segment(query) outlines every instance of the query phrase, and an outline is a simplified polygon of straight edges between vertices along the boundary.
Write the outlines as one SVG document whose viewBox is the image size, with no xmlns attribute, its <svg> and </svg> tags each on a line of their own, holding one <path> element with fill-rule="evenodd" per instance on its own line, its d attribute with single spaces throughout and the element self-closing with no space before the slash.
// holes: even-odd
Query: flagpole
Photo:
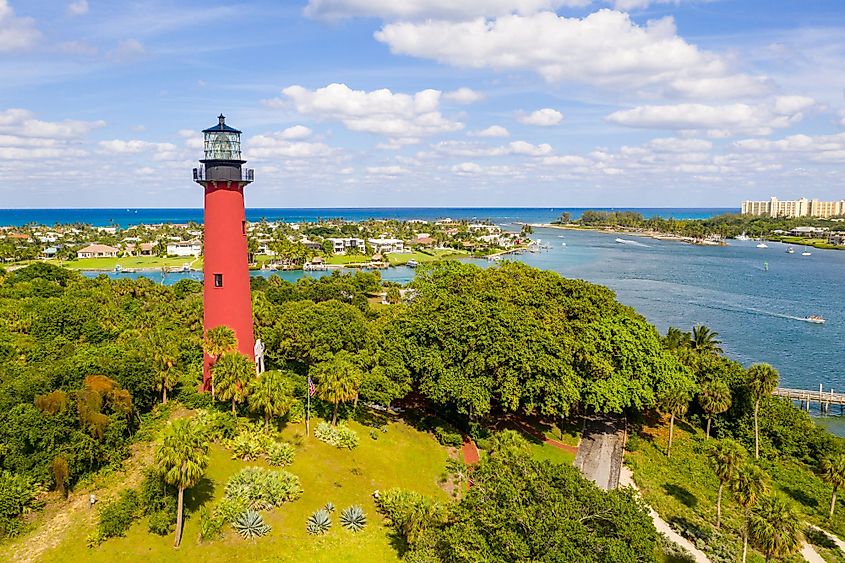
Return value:
<svg viewBox="0 0 845 563">
<path fill-rule="evenodd" d="M 307 383 L 309 383 L 307 393 L 307 401 L 306 424 L 306 436 L 310 436 L 310 429 L 309 425 L 310 419 L 310 407 L 311 385 L 310 376 Z"/>
</svg>

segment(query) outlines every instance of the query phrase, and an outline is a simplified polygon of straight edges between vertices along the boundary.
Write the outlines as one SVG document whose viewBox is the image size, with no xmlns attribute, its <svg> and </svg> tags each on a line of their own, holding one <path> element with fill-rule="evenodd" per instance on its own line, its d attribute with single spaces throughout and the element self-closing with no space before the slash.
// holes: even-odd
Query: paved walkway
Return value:
<svg viewBox="0 0 845 563">
<path fill-rule="evenodd" d="M 825 563 L 825 561 L 815 550 L 810 544 L 804 543 L 800 552 L 801 556 L 810 563 Z"/>
<path fill-rule="evenodd" d="M 609 417 L 595 416 L 587 419 L 580 444 L 577 450 L 575 465 L 587 479 L 591 480 L 604 490 L 611 490 L 617 488 L 619 481 L 625 442 L 625 420 L 620 417 Z"/>
<path fill-rule="evenodd" d="M 555 439 L 549 438 L 532 426 L 516 421 L 512 421 L 509 425 L 515 430 L 528 434 L 533 437 L 542 441 L 543 443 L 570 453 L 577 454 L 578 451 L 578 447 L 566 444 Z"/>
<path fill-rule="evenodd" d="M 476 464 L 480 461 L 480 457 L 478 449 L 475 443 L 469 436 L 465 436 L 461 449 L 464 461 L 467 465 L 472 465 Z"/>
</svg>

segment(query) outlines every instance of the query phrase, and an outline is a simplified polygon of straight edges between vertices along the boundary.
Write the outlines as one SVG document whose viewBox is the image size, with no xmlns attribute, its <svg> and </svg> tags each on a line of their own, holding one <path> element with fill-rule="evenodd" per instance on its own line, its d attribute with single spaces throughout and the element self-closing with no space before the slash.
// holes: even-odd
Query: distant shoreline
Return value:
<svg viewBox="0 0 845 563">
<path fill-rule="evenodd" d="M 536 224 L 530 226 L 566 230 L 571 230 L 601 232 L 609 234 L 621 234 L 674 242 L 678 242 L 701 246 L 725 246 L 725 243 L 706 239 L 699 239 L 655 231 L 644 230 L 632 228 L 601 226 L 590 227 L 590 226 L 555 224 L 550 223 L 546 224 Z"/>
</svg>

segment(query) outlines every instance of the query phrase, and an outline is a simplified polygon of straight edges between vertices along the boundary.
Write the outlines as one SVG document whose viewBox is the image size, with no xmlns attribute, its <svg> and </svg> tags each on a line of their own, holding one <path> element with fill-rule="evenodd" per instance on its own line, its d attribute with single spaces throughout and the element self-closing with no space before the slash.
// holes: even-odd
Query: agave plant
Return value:
<svg viewBox="0 0 845 563">
<path fill-rule="evenodd" d="M 366 516 L 363 510 L 360 506 L 349 506 L 341 512 L 340 521 L 343 527 L 353 532 L 359 532 L 366 526 Z"/>
<path fill-rule="evenodd" d="M 266 534 L 270 531 L 270 526 L 265 523 L 261 514 L 253 510 L 248 510 L 239 515 L 233 524 L 233 526 L 240 535 L 246 539 L 260 537 Z"/>
<path fill-rule="evenodd" d="M 324 508 L 327 512 L 332 513 L 335 511 L 335 507 L 331 501 L 330 501 L 325 504 Z"/>
<path fill-rule="evenodd" d="M 309 534 L 316 535 L 327 533 L 332 525 L 330 513 L 325 509 L 320 509 L 311 515 L 308 519 L 306 529 Z"/>
</svg>

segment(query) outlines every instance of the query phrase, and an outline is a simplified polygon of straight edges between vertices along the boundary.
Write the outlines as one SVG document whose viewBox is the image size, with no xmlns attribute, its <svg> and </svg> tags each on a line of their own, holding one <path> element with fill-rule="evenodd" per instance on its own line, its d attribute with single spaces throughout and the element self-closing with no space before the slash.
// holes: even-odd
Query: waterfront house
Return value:
<svg viewBox="0 0 845 563">
<path fill-rule="evenodd" d="M 827 233 L 828 229 L 826 228 L 820 228 L 809 226 L 801 226 L 793 228 L 788 233 L 793 236 L 814 237 L 818 237 L 823 236 Z"/>
<path fill-rule="evenodd" d="M 111 246 L 99 244 L 91 244 L 77 251 L 77 258 L 83 259 L 84 258 L 116 258 L 120 251 L 119 249 Z"/>
<path fill-rule="evenodd" d="M 139 244 L 131 243 L 126 245 L 126 254 L 129 256 L 152 256 L 153 252 L 154 244 L 150 242 L 140 243 Z"/>
<path fill-rule="evenodd" d="M 196 240 L 186 241 L 171 242 L 167 244 L 167 249 L 166 251 L 168 255 L 185 256 L 191 256 L 198 257 L 202 252 L 202 245 L 200 241 L 195 239 Z"/>
<path fill-rule="evenodd" d="M 401 239 L 385 238 L 372 238 L 368 240 L 375 253 L 385 254 L 393 252 L 404 252 L 404 243 Z"/>
<path fill-rule="evenodd" d="M 365 242 L 363 239 L 353 238 L 327 238 L 332 243 L 333 249 L 333 253 L 336 255 L 344 255 L 348 252 L 352 252 L 365 253 Z"/>
</svg>

